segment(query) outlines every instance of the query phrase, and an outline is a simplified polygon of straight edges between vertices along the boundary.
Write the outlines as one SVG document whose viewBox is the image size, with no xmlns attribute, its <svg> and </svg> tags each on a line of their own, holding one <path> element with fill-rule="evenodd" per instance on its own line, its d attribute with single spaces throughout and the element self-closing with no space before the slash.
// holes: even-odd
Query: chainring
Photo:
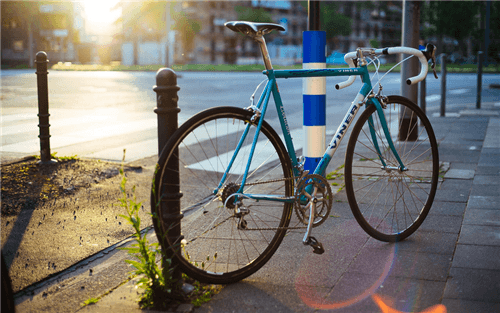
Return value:
<svg viewBox="0 0 500 313">
<path fill-rule="evenodd" d="M 294 206 L 296 215 L 303 224 L 308 225 L 310 210 L 308 207 L 309 202 L 314 198 L 317 198 L 315 213 L 315 217 L 313 223 L 313 227 L 316 227 L 322 224 L 328 217 L 332 207 L 333 199 L 333 195 L 328 181 L 323 176 L 315 174 L 310 174 L 302 178 L 298 183 L 295 192 L 295 199 Z M 315 197 L 312 195 L 316 189 Z"/>
</svg>

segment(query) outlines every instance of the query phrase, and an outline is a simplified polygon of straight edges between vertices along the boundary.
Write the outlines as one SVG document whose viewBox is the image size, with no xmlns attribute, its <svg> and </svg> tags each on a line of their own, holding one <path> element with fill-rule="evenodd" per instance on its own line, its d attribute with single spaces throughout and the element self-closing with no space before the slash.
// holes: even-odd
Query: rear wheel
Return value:
<svg viewBox="0 0 500 313">
<path fill-rule="evenodd" d="M 389 96 L 387 106 L 384 112 L 392 140 L 406 170 L 401 171 L 400 166 L 390 148 L 374 105 L 368 106 L 360 116 L 354 127 L 350 137 L 346 153 L 345 174 L 346 191 L 351 209 L 360 226 L 370 235 L 378 240 L 391 242 L 403 240 L 417 230 L 427 216 L 434 198 L 438 182 L 439 166 L 438 147 L 431 124 L 421 109 L 408 99 L 398 96 Z M 369 130 L 372 125 L 374 133 Z M 385 167 L 380 159 L 386 163 Z"/>
<path fill-rule="evenodd" d="M 166 226 L 161 227 L 159 222 L 155 222 L 156 232 L 165 248 L 171 248 L 170 252 L 184 272 L 194 279 L 209 283 L 231 283 L 242 279 L 252 274 L 265 264 L 274 253 L 283 239 L 290 221 L 292 210 L 292 204 L 274 201 L 256 201 L 236 195 L 242 183 L 243 174 L 247 163 L 256 128 L 256 124 L 249 121 L 253 114 L 243 109 L 231 107 L 218 107 L 201 112 L 184 123 L 174 134 L 168 142 L 161 155 L 158 169 L 155 175 L 154 189 L 160 192 L 152 192 L 152 204 L 163 202 L 162 206 L 179 211 L 183 215 L 179 220 L 152 205 L 152 212 L 161 220 L 167 219 Z M 293 187 L 291 163 L 286 150 L 280 138 L 267 123 L 263 122 L 243 193 L 274 195 L 282 197 L 292 197 Z M 219 184 L 238 144 L 247 128 L 248 132 L 230 171 L 219 189 Z M 180 195 L 180 208 L 175 209 L 175 203 L 168 200 L 171 195 Z M 170 230 L 180 232 L 183 237 L 174 239 L 167 235 Z M 167 233 L 165 240 L 161 240 L 161 233 Z M 238 198 L 242 206 L 234 201 Z M 179 176 L 178 181 L 171 178 Z"/>
</svg>

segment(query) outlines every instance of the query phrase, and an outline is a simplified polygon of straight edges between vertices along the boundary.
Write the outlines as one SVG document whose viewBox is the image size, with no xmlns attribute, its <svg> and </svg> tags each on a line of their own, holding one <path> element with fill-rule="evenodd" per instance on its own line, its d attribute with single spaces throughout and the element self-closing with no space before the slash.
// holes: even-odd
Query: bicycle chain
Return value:
<svg viewBox="0 0 500 313">
<path fill-rule="evenodd" d="M 290 178 L 285 178 L 272 180 L 259 182 L 249 183 L 245 183 L 245 186 L 250 186 L 262 184 L 278 182 L 282 181 L 286 181 L 295 179 L 297 177 L 288 177 Z"/>
<path fill-rule="evenodd" d="M 250 186 L 264 184 L 269 183 L 273 183 L 283 181 L 287 181 L 296 179 L 298 177 L 288 177 L 290 178 L 286 178 L 271 180 L 258 182 L 250 183 L 245 183 L 245 186 Z M 286 229 L 284 230 L 295 229 L 303 229 L 308 228 L 305 226 L 297 226 L 293 227 L 285 227 L 265 228 L 248 228 L 244 230 L 259 230 L 257 231 L 266 230 L 279 230 Z"/>
</svg>

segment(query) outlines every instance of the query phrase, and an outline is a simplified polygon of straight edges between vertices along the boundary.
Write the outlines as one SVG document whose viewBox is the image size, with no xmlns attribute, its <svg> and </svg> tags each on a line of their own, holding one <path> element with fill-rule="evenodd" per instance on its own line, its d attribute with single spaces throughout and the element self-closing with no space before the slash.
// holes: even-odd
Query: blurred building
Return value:
<svg viewBox="0 0 500 313">
<path fill-rule="evenodd" d="M 274 22 L 285 26 L 286 32 L 274 32 L 266 36 L 270 55 L 275 65 L 302 63 L 302 32 L 307 29 L 307 9 L 302 1 L 276 1 L 258 0 L 236 1 L 119 1 L 115 9 L 121 9 L 121 17 L 116 21 L 112 44 L 103 45 L 96 36 L 88 36 L 85 31 L 85 14 L 82 2 L 67 0 L 53 1 L 1 1 L 2 29 L 2 65 L 33 65 L 34 54 L 39 50 L 47 51 L 50 63 L 65 62 L 92 63 L 97 60 L 120 61 L 126 65 L 137 65 L 185 63 L 214 64 L 238 64 L 261 63 L 259 47 L 249 38 L 223 27 L 225 22 L 239 19 Z M 328 51 L 335 50 L 342 52 L 352 51 L 359 47 L 400 45 L 401 35 L 401 2 L 369 1 L 363 2 L 337 1 L 338 12 L 351 18 L 351 33 L 346 36 L 336 36 L 335 45 Z"/>
<path fill-rule="evenodd" d="M 280 24 L 287 28 L 285 32 L 274 32 L 266 36 L 270 54 L 274 64 L 287 64 L 300 63 L 302 59 L 302 32 L 307 29 L 307 8 L 300 1 L 267 1 L 263 0 L 241 1 L 212 1 L 144 2 L 140 3 L 123 0 L 119 3 L 123 11 L 120 21 L 122 32 L 116 37 L 121 39 L 122 63 L 130 65 L 181 63 L 216 64 L 232 64 L 261 63 L 260 49 L 250 38 L 233 32 L 223 26 L 226 21 L 243 19 L 257 21 L 264 16 L 269 17 L 269 21 Z M 368 1 L 361 3 L 340 0 L 337 4 L 340 13 L 352 19 L 352 30 L 348 36 L 337 36 L 334 49 L 343 52 L 354 51 L 357 47 L 384 46 L 399 46 L 401 39 L 401 3 Z M 189 35 L 182 32 L 194 25 L 193 30 Z M 264 11 L 254 16 L 245 13 Z M 184 26 L 175 27 L 180 24 Z"/>
<path fill-rule="evenodd" d="M 257 8 L 263 8 L 271 17 L 270 21 L 281 24 L 288 30 L 284 33 L 268 35 L 267 39 L 271 56 L 275 62 L 294 62 L 301 61 L 301 52 L 302 32 L 307 26 L 307 11 L 298 1 L 182 1 L 173 3 L 169 2 L 148 2 L 138 3 L 124 0 L 119 2 L 122 12 L 122 16 L 118 21 L 122 26 L 121 34 L 116 35 L 122 42 L 122 63 L 130 65 L 182 63 L 217 64 L 251 63 L 260 62 L 260 53 L 257 46 L 250 38 L 237 34 L 223 26 L 225 22 L 239 19 L 242 11 L 251 11 Z"/>
<path fill-rule="evenodd" d="M 1 59 L 2 65 L 11 66 L 26 65 L 33 66 L 34 55 L 39 51 L 46 51 L 50 63 L 65 62 L 73 62 L 78 60 L 78 51 L 84 32 L 83 8 L 81 2 L 63 1 L 0 1 L 2 23 L 1 27 L 2 53 Z"/>
<path fill-rule="evenodd" d="M 338 50 L 344 52 L 353 51 L 358 47 L 372 47 L 377 48 L 382 47 L 401 46 L 402 12 L 402 2 L 380 1 L 365 2 L 371 5 L 361 5 L 353 1 L 343 1 L 339 2 L 339 12 L 351 18 L 352 22 L 352 30 L 350 36 L 338 36 Z M 395 61 L 396 56 L 388 56 L 394 58 Z"/>
<path fill-rule="evenodd" d="M 240 1 L 234 2 L 219 1 L 215 2 L 186 2 L 189 6 L 187 12 L 202 25 L 200 32 L 196 35 L 195 46 L 189 57 L 197 63 L 216 64 L 226 63 L 230 64 L 261 63 L 261 57 L 258 45 L 250 38 L 234 32 L 223 26 L 225 22 L 233 20 L 241 20 L 249 12 L 255 11 L 260 8 L 263 13 L 254 17 L 258 19 L 269 16 L 272 22 L 283 25 L 286 30 L 285 32 L 274 32 L 266 36 L 269 52 L 274 64 L 287 64 L 300 63 L 302 59 L 302 31 L 307 29 L 307 10 L 297 1 Z"/>
</svg>

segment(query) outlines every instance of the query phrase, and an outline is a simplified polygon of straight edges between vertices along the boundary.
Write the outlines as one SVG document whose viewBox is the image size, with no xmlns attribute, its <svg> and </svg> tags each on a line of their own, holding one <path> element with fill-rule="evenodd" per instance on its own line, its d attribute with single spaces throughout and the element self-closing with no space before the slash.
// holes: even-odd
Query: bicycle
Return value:
<svg viewBox="0 0 500 313">
<path fill-rule="evenodd" d="M 403 240 L 417 230 L 427 215 L 432 204 L 438 183 L 439 163 L 437 143 L 431 126 L 425 114 L 411 101 L 399 96 L 382 96 L 380 90 L 374 94 L 368 72 L 366 58 L 389 54 L 404 53 L 417 56 L 421 64 L 421 74 L 406 81 L 413 85 L 426 77 L 429 59 L 435 64 L 434 46 L 428 45 L 425 51 L 402 47 L 379 49 L 360 48 L 345 55 L 345 59 L 350 69 L 273 70 L 263 35 L 275 30 L 284 31 L 282 25 L 236 21 L 225 23 L 226 28 L 251 36 L 260 46 L 266 70 L 267 82 L 257 103 L 246 108 L 228 107 L 215 107 L 198 113 L 185 122 L 172 136 L 161 153 L 154 181 L 151 199 L 153 215 L 164 221 L 164 226 L 154 222 L 157 234 L 166 233 L 160 241 L 187 275 L 202 282 L 223 284 L 238 281 L 252 274 L 264 265 L 276 251 L 287 231 L 294 229 L 305 229 L 303 244 L 312 246 L 314 253 L 324 253 L 323 245 L 311 235 L 312 229 L 322 224 L 328 217 L 332 206 L 333 196 L 330 185 L 324 174 L 328 164 L 361 106 L 366 106 L 355 124 L 349 139 L 345 159 L 345 187 L 351 209 L 360 226 L 370 235 L 379 240 L 391 242 Z M 344 88 L 354 83 L 355 75 L 361 76 L 363 85 L 347 112 L 313 174 L 303 170 L 302 159 L 297 158 L 276 80 L 282 78 L 330 76 L 349 76 L 348 80 L 336 85 L 336 89 Z M 285 143 L 264 118 L 272 94 L 275 103 Z M 161 202 L 170 212 L 163 211 Z"/>
</svg>

